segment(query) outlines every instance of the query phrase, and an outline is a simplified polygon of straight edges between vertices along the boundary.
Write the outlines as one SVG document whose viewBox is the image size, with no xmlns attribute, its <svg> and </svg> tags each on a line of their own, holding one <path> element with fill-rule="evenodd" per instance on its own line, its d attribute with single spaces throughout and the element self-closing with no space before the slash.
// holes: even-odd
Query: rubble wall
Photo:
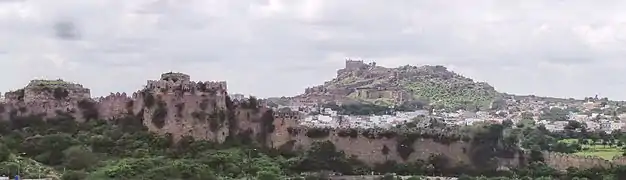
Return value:
<svg viewBox="0 0 626 180">
<path fill-rule="evenodd" d="M 566 170 L 571 167 L 582 169 L 587 169 L 596 167 L 607 168 L 618 166 L 626 165 L 626 157 L 622 156 L 615 157 L 611 160 L 602 159 L 602 158 L 594 156 L 582 156 L 578 155 L 561 153 L 553 152 L 544 152 L 544 162 L 548 165 L 556 169 L 561 170 Z"/>
<path fill-rule="evenodd" d="M 308 137 L 307 133 L 310 129 L 297 126 L 298 115 L 289 114 L 280 114 L 275 117 L 274 125 L 276 128 L 275 132 L 271 135 L 271 143 L 269 146 L 277 149 L 298 151 L 308 149 L 315 142 L 329 141 L 335 144 L 336 148 L 350 156 L 354 156 L 366 163 L 372 165 L 378 163 L 383 163 L 389 160 L 399 162 L 413 162 L 418 159 L 427 160 L 431 155 L 440 154 L 446 156 L 453 163 L 469 163 L 469 158 L 465 152 L 469 145 L 463 142 L 454 142 L 447 144 L 440 143 L 430 139 L 417 139 L 410 145 L 414 151 L 405 159 L 400 156 L 397 150 L 399 143 L 397 138 L 388 138 L 384 137 L 373 139 L 366 137 L 359 133 L 354 137 L 340 135 L 340 130 L 330 129 L 327 137 L 314 138 Z"/>
</svg>

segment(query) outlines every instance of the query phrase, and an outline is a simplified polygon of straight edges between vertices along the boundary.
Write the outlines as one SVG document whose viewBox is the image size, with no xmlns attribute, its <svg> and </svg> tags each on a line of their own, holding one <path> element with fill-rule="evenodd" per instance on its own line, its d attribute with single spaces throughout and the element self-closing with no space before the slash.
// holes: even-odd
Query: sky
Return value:
<svg viewBox="0 0 626 180">
<path fill-rule="evenodd" d="M 91 89 L 92 96 L 102 96 L 114 92 L 136 92 L 150 79 L 158 79 L 162 72 L 184 72 L 197 81 L 227 81 L 230 93 L 252 94 L 260 97 L 277 96 L 291 96 L 302 93 L 306 87 L 317 85 L 335 77 L 337 69 L 343 68 L 346 57 L 363 60 L 387 67 L 406 65 L 443 65 L 462 75 L 491 84 L 499 91 L 508 93 L 577 98 L 597 95 L 614 99 L 626 100 L 626 40 L 626 1 L 547 0 L 456 0 L 436 1 L 414 0 L 137 0 L 0 0 L 0 74 L 3 78 L 0 88 L 0 93 L 24 87 L 31 79 L 62 79 L 82 84 Z"/>
</svg>

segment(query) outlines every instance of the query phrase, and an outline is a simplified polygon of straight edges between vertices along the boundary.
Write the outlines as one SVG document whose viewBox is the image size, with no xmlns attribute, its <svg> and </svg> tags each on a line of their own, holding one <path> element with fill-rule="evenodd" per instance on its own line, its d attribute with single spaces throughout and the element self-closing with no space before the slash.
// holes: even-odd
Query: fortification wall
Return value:
<svg viewBox="0 0 626 180">
<path fill-rule="evenodd" d="M 406 143 L 401 144 L 396 136 L 376 137 L 378 138 L 367 137 L 361 132 L 346 134 L 345 130 L 328 130 L 327 135 L 312 137 L 306 134 L 313 130 L 297 125 L 302 116 L 295 112 L 275 113 L 269 109 L 248 102 L 231 101 L 227 93 L 226 82 L 197 82 L 189 81 L 189 77 L 183 74 L 175 73 L 162 75 L 160 80 L 148 81 L 145 88 L 134 93 L 130 97 L 124 93 L 117 93 L 97 99 L 89 99 L 89 90 L 79 85 L 45 81 L 32 82 L 23 89 L 6 93 L 4 102 L 0 103 L 0 118 L 5 119 L 20 116 L 38 115 L 48 118 L 60 115 L 69 115 L 80 121 L 92 118 L 111 119 L 127 116 L 139 117 L 150 131 L 165 134 L 172 134 L 176 141 L 184 136 L 190 136 L 196 139 L 210 140 L 222 143 L 229 137 L 247 137 L 249 141 L 257 142 L 282 150 L 304 150 L 310 148 L 314 142 L 327 141 L 333 142 L 338 149 L 371 165 L 389 160 L 405 162 L 428 158 L 431 154 L 440 154 L 446 156 L 454 164 L 470 162 L 467 152 L 469 144 L 462 142 L 441 143 L 432 139 L 417 139 L 407 145 L 413 150 L 404 159 L 399 151 L 406 150 Z M 626 165 L 626 158 L 620 157 L 610 162 L 599 158 L 553 153 L 545 153 L 546 163 L 558 169 L 566 169 L 570 167 L 588 168 L 597 166 L 606 167 L 617 164 Z M 513 165 L 519 163 L 514 160 L 503 160 L 501 164 Z"/>
<path fill-rule="evenodd" d="M 345 63 L 345 69 L 348 70 L 359 70 L 367 67 L 367 64 L 363 63 L 365 62 L 361 60 L 346 60 Z"/>
<path fill-rule="evenodd" d="M 98 113 L 102 119 L 107 119 L 105 120 L 111 119 L 120 118 L 127 115 L 133 114 L 134 108 L 134 100 L 125 93 L 121 93 L 112 93 L 107 96 L 96 99 L 98 105 L 97 108 Z"/>
<path fill-rule="evenodd" d="M 582 169 L 586 169 L 590 168 L 597 167 L 609 168 L 616 164 L 611 161 L 606 160 L 599 157 L 591 156 L 581 156 L 572 154 L 568 154 L 552 152 L 544 152 L 544 162 L 548 165 L 556 169 L 561 170 L 565 170 L 569 168 L 569 167 L 573 167 Z M 620 163 L 624 162 L 621 157 L 617 162 Z"/>
<path fill-rule="evenodd" d="M 145 125 L 152 131 L 160 133 L 170 133 L 177 139 L 183 136 L 190 136 L 197 139 L 214 140 L 218 142 L 223 142 L 229 133 L 226 100 L 227 95 L 225 82 L 193 82 L 187 81 L 187 76 L 180 76 L 183 78 L 174 79 L 166 75 L 162 75 L 162 80 L 154 81 L 148 81 L 145 89 L 134 94 L 133 112 L 138 115 L 143 117 Z"/>
<path fill-rule="evenodd" d="M 410 145 L 414 151 L 405 159 L 398 154 L 399 142 L 396 137 L 386 138 L 388 137 L 382 137 L 374 139 L 363 136 L 361 132 L 354 134 L 355 136 L 341 134 L 341 130 L 329 129 L 328 136 L 316 138 L 310 138 L 306 133 L 312 129 L 297 126 L 298 116 L 288 116 L 280 115 L 275 117 L 274 124 L 275 130 L 271 137 L 271 142 L 270 147 L 283 150 L 293 150 L 295 151 L 309 149 L 314 142 L 330 141 L 335 145 L 338 150 L 343 151 L 350 156 L 354 156 L 366 163 L 372 165 L 390 160 L 400 162 L 411 162 L 420 159 L 427 160 L 431 155 L 438 154 L 446 156 L 451 160 L 451 163 L 470 163 L 469 158 L 465 152 L 469 145 L 463 142 L 453 142 L 449 144 L 443 144 L 430 139 L 417 139 Z"/>
<path fill-rule="evenodd" d="M 90 90 L 82 86 L 82 85 L 64 81 L 62 80 L 32 80 L 23 90 L 23 100 L 26 102 L 56 101 L 61 100 L 77 100 L 86 99 L 90 98 Z"/>
<path fill-rule="evenodd" d="M 612 163 L 615 165 L 623 166 L 626 165 L 626 156 L 617 156 L 612 159 Z"/>
</svg>

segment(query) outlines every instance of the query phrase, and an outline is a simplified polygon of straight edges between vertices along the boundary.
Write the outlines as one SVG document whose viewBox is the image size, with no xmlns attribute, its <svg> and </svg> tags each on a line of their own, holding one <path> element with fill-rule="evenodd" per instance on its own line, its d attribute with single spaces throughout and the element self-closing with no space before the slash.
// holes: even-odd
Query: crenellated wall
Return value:
<svg viewBox="0 0 626 180">
<path fill-rule="evenodd" d="M 127 93 L 112 93 L 108 96 L 97 98 L 96 100 L 98 103 L 98 113 L 102 119 L 111 119 L 120 118 L 124 116 L 129 114 L 133 114 L 134 106 L 134 101 L 132 97 L 127 96 Z"/>
</svg>

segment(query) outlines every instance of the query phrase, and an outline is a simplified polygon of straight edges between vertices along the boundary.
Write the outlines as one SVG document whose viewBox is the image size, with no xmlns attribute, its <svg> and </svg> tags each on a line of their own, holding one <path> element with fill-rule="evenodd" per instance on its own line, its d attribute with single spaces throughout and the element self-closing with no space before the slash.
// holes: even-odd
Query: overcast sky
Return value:
<svg viewBox="0 0 626 180">
<path fill-rule="evenodd" d="M 231 93 L 253 94 L 259 96 L 291 96 L 303 92 L 305 88 L 332 79 L 343 65 L 345 57 L 361 58 L 385 66 L 439 64 L 478 81 L 485 81 L 503 92 L 565 97 L 606 96 L 612 99 L 626 99 L 626 1 L 550 0 L 447 0 L 443 1 L 409 0 L 0 0 L 0 74 L 3 78 L 0 91 L 4 92 L 25 86 L 32 78 L 63 79 L 80 83 L 92 90 L 92 96 L 106 95 L 110 92 L 134 92 L 146 84 L 146 80 L 159 78 L 161 73 L 171 71 L 188 73 L 195 80 L 226 80 Z"/>
</svg>

